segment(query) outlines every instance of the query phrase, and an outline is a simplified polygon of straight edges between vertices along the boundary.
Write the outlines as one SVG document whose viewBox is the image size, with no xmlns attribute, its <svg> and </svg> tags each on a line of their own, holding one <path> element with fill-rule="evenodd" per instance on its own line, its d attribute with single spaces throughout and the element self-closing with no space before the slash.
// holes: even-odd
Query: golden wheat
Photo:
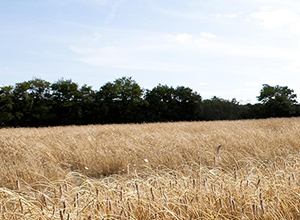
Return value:
<svg viewBox="0 0 300 220">
<path fill-rule="evenodd" d="M 73 126 L 65 127 L 0 129 L 0 219 L 208 219 L 300 219 L 300 154 L 300 118 L 285 119 L 201 122 L 159 123 L 150 124 L 128 125 Z"/>
</svg>

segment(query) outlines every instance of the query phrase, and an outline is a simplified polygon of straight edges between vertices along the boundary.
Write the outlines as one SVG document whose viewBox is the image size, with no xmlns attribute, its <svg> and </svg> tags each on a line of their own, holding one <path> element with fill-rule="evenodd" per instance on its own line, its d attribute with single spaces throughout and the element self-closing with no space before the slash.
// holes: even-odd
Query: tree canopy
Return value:
<svg viewBox="0 0 300 220">
<path fill-rule="evenodd" d="M 289 117 L 287 116 L 295 115 L 297 110 L 295 104 L 297 103 L 296 99 L 298 95 L 294 94 L 294 90 L 289 88 L 286 86 L 281 86 L 277 85 L 275 86 L 271 86 L 267 84 L 263 84 L 263 88 L 261 89 L 260 94 L 257 98 L 265 107 L 265 111 L 266 117 Z"/>
<path fill-rule="evenodd" d="M 51 126 L 56 125 L 122 123 L 133 123 L 175 121 L 221 120 L 228 120 L 252 118 L 283 117 L 300 116 L 300 108 L 296 100 L 297 96 L 294 91 L 286 86 L 272 86 L 264 84 L 257 99 L 260 103 L 252 104 L 242 105 L 235 100 L 237 99 L 228 100 L 214 96 L 210 99 L 203 100 L 200 94 L 187 87 L 181 86 L 174 87 L 160 84 L 153 88 L 145 90 L 139 86 L 137 82 L 130 77 L 121 77 L 112 82 L 108 82 L 103 85 L 97 90 L 93 90 L 92 87 L 85 84 L 81 87 L 70 79 L 60 79 L 53 83 L 48 82 L 44 80 L 36 78 L 23 82 L 17 83 L 13 86 L 4 86 L 0 87 L 0 122 L 1 126 Z"/>
</svg>

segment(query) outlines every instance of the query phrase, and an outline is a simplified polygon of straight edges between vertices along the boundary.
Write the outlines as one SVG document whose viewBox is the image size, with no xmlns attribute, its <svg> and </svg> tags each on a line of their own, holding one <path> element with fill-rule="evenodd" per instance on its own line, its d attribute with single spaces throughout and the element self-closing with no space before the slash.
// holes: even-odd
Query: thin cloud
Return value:
<svg viewBox="0 0 300 220">
<path fill-rule="evenodd" d="M 173 10 L 169 10 L 160 8 L 157 8 L 157 10 L 163 13 L 163 14 L 175 17 L 179 17 L 189 19 L 199 19 L 204 16 L 199 12 L 187 13 Z"/>
<path fill-rule="evenodd" d="M 283 67 L 290 66 L 299 67 L 298 50 L 294 50 L 277 47 L 260 46 L 260 45 L 255 46 L 244 44 L 231 43 L 224 41 L 215 39 L 215 35 L 202 31 L 200 35 L 194 35 L 186 33 L 173 35 L 153 34 L 149 37 L 149 33 L 124 31 L 120 30 L 119 32 L 115 30 L 114 32 L 110 32 L 102 33 L 103 41 L 110 38 L 110 48 L 105 45 L 101 45 L 101 41 L 95 41 L 95 37 L 91 37 L 90 41 L 85 44 L 90 46 L 80 46 L 76 45 L 70 46 L 70 50 L 79 55 L 79 61 L 92 65 L 103 66 L 112 68 L 116 68 L 171 71 L 181 72 L 192 71 L 203 69 L 203 66 L 197 57 L 207 57 L 207 55 L 223 56 L 229 58 L 262 58 L 276 61 L 281 60 Z"/>
<path fill-rule="evenodd" d="M 112 9 L 109 15 L 106 19 L 105 22 L 106 24 L 110 22 L 115 18 L 117 11 L 117 10 L 121 5 L 122 7 L 122 5 L 125 0 L 118 0 L 113 4 Z"/>
<path fill-rule="evenodd" d="M 227 14 L 214 14 L 210 15 L 213 17 L 222 18 L 233 18 L 234 19 L 238 17 L 238 14 L 243 14 L 241 13 L 243 12 L 239 12 L 237 15 L 237 13 Z"/>
<path fill-rule="evenodd" d="M 234 13 L 235 14 L 230 14 L 224 15 L 224 17 L 233 18 L 237 18 L 238 16 L 238 15 Z"/>
<path fill-rule="evenodd" d="M 166 9 L 159 6 L 152 1 L 148 0 L 147 2 L 150 7 L 156 11 L 160 12 L 161 13 L 168 16 L 177 17 L 187 19 L 198 19 L 203 18 L 203 13 L 199 11 L 190 12 L 192 11 L 190 11 L 188 12 L 176 10 Z"/>
<path fill-rule="evenodd" d="M 44 1 L 39 1 L 39 4 L 44 5 L 61 5 L 70 4 L 76 2 L 77 2 L 87 5 L 104 5 L 108 3 L 108 0 L 42 0 Z"/>
<path fill-rule="evenodd" d="M 259 8 L 261 9 L 259 10 L 264 11 L 271 11 L 272 7 L 270 6 L 263 6 Z"/>
<path fill-rule="evenodd" d="M 250 17 L 259 21 L 259 25 L 268 30 L 274 29 L 278 29 L 280 32 L 280 28 L 285 28 L 286 33 L 290 36 L 295 36 L 300 38 L 300 16 L 294 11 L 298 8 L 290 9 L 278 9 L 274 10 L 269 6 L 261 7 L 259 12 L 253 13 L 250 14 Z M 289 62 L 283 68 L 283 69 L 295 71 L 299 73 L 300 69 L 300 49 L 299 45 L 300 41 L 298 41 L 299 43 L 294 46 L 295 50 L 289 53 L 286 51 L 282 51 L 285 52 L 281 55 L 279 50 L 276 54 L 289 58 Z"/>
<path fill-rule="evenodd" d="M 191 39 L 192 39 L 193 36 L 186 33 L 182 34 L 178 34 L 175 38 L 175 40 L 181 43 L 186 43 Z"/>
<path fill-rule="evenodd" d="M 76 0 L 74 1 L 80 2 L 86 4 L 98 5 L 102 5 L 107 3 L 107 0 Z"/>
<path fill-rule="evenodd" d="M 201 34 L 201 38 L 195 35 L 189 35 L 189 44 L 185 44 L 185 49 L 189 48 L 191 52 L 203 51 L 204 48 L 207 53 L 213 54 L 217 54 L 230 56 L 255 57 L 259 58 L 264 57 L 269 58 L 273 58 L 285 60 L 295 60 L 295 58 L 299 53 L 295 50 L 291 50 L 285 49 L 278 47 L 263 46 L 257 45 L 259 46 L 253 46 L 245 44 L 227 43 L 221 41 L 217 41 L 208 39 L 202 39 L 203 35 L 211 36 L 207 33 L 205 34 Z M 172 39 L 176 42 L 178 42 L 178 35 L 169 35 L 169 38 Z M 175 49 L 177 45 L 173 45 Z M 182 49 L 179 46 L 178 49 Z"/>
<path fill-rule="evenodd" d="M 205 32 L 201 32 L 201 34 L 200 35 L 205 38 L 217 38 L 217 36 L 213 34 Z"/>
<path fill-rule="evenodd" d="M 191 66 L 183 64 L 179 62 L 175 63 L 165 60 L 161 60 L 158 55 L 160 51 L 151 55 L 149 55 L 147 51 L 141 50 L 138 48 L 112 47 L 92 48 L 93 47 L 86 48 L 73 46 L 69 48 L 74 52 L 75 52 L 81 55 L 78 61 L 88 64 L 92 65 L 105 67 L 127 69 L 166 72 L 170 71 L 174 72 L 195 71 L 199 71 L 204 69 L 196 66 Z"/>
<path fill-rule="evenodd" d="M 261 85 L 259 83 L 255 82 L 246 82 L 245 85 L 247 87 L 258 87 Z"/>
<path fill-rule="evenodd" d="M 286 25 L 299 25 L 300 21 L 300 17 L 294 12 L 289 10 L 280 9 L 273 11 L 268 10 L 270 9 L 265 9 L 263 10 L 255 13 L 251 13 L 250 16 L 251 17 L 258 20 L 261 20 L 260 25 L 267 29 L 271 29 L 278 28 L 282 27 Z"/>
</svg>

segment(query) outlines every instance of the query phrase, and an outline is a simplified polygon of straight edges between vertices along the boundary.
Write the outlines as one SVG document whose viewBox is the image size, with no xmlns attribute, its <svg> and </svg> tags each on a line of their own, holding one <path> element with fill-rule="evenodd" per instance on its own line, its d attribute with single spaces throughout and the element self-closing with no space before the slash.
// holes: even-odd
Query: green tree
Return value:
<svg viewBox="0 0 300 220">
<path fill-rule="evenodd" d="M 148 116 L 151 121 L 183 121 L 200 120 L 200 114 L 201 96 L 188 87 L 180 86 L 176 88 L 171 87 L 164 85 L 159 84 L 159 85 L 151 90 L 147 90 L 145 95 L 145 99 L 149 104 L 149 114 Z"/>
<path fill-rule="evenodd" d="M 96 93 L 92 88 L 91 86 L 87 86 L 85 83 L 80 89 L 79 87 L 79 92 L 78 101 L 80 102 L 81 110 L 81 124 L 90 124 L 101 123 L 101 120 L 98 120 L 97 113 L 98 110 L 100 110 L 97 105 L 95 101 Z"/>
<path fill-rule="evenodd" d="M 30 83 L 27 81 L 19 83 L 15 84 L 13 92 L 14 101 L 13 102 L 13 110 L 14 114 L 15 124 L 19 126 L 29 126 L 30 124 L 30 120 L 31 116 L 30 113 L 32 109 L 34 102 L 33 97 L 29 95 Z"/>
<path fill-rule="evenodd" d="M 0 88 L 0 125 L 3 126 L 10 126 L 14 125 L 13 122 L 14 117 L 13 114 L 13 87 L 11 86 L 3 86 L 1 87 Z"/>
<path fill-rule="evenodd" d="M 71 81 L 73 80 L 69 79 L 67 80 L 61 79 L 51 85 L 52 95 L 52 99 L 56 101 L 63 102 L 70 102 L 78 100 L 79 97 L 78 84 Z"/>
<path fill-rule="evenodd" d="M 81 106 L 80 101 L 82 97 L 81 96 L 77 83 L 73 83 L 71 79 L 67 80 L 61 79 L 51 85 L 52 92 L 51 97 L 53 108 L 53 113 L 54 117 L 52 120 L 54 124 L 62 125 L 73 124 L 81 124 Z"/>
<path fill-rule="evenodd" d="M 109 82 L 102 86 L 97 94 L 97 102 L 101 102 L 104 103 L 107 109 L 106 122 L 111 123 L 120 123 L 135 122 L 139 122 L 143 121 L 144 115 L 144 108 L 147 104 L 142 98 L 143 93 L 143 89 L 130 77 L 124 77 L 116 79 L 114 82 Z"/>
<path fill-rule="evenodd" d="M 16 83 L 13 89 L 13 112 L 15 124 L 21 126 L 39 126 L 43 125 L 49 116 L 50 102 L 49 104 L 50 92 L 50 83 L 42 79 L 34 78 L 34 79 L 20 83 Z"/>
<path fill-rule="evenodd" d="M 202 106 L 202 119 L 205 120 L 231 120 L 238 119 L 242 116 L 240 116 L 240 111 L 241 109 L 238 102 L 237 103 L 236 99 L 228 100 L 214 96 L 209 100 L 204 100 Z"/>
<path fill-rule="evenodd" d="M 28 91 L 28 95 L 30 98 L 30 100 L 33 100 L 33 104 L 29 112 L 30 116 L 30 125 L 35 126 L 41 126 L 47 124 L 51 118 L 49 114 L 50 112 L 51 107 L 50 96 L 50 82 L 48 82 L 44 80 L 36 78 L 33 79 L 28 81 L 29 87 Z"/>
<path fill-rule="evenodd" d="M 298 95 L 294 94 L 294 90 L 289 88 L 286 86 L 281 86 L 277 85 L 275 86 L 271 86 L 267 84 L 263 84 L 263 88 L 261 89 L 260 94 L 257 98 L 265 107 L 265 111 L 264 113 L 266 117 L 285 117 L 294 116 L 296 113 L 296 105 L 297 101 L 296 100 L 297 96 Z"/>
<path fill-rule="evenodd" d="M 99 94 L 104 101 L 112 101 L 116 102 L 121 101 L 139 101 L 142 99 L 143 89 L 141 89 L 139 85 L 130 77 L 124 77 L 116 79 L 114 82 L 109 82 L 104 85 L 100 88 Z"/>
<path fill-rule="evenodd" d="M 202 99 L 200 95 L 196 92 L 195 92 L 190 88 L 182 86 L 178 86 L 174 91 L 174 93 L 173 97 L 175 101 L 174 105 L 175 111 L 176 113 L 177 111 L 177 118 L 176 120 L 184 121 L 199 120 L 200 118 L 200 110 Z"/>
<path fill-rule="evenodd" d="M 175 113 L 173 107 L 174 106 L 173 102 L 175 102 L 174 97 L 174 93 L 175 89 L 166 85 L 163 85 L 159 84 L 159 85 L 155 87 L 151 90 L 147 90 L 145 95 L 145 99 L 149 104 L 147 117 L 149 122 L 150 121 L 171 121 L 175 119 L 174 115 Z"/>
<path fill-rule="evenodd" d="M 33 99 L 41 101 L 40 100 L 50 99 L 50 82 L 48 82 L 44 80 L 38 78 L 34 78 L 34 79 L 28 81 L 29 87 L 29 95 L 33 97 Z"/>
</svg>

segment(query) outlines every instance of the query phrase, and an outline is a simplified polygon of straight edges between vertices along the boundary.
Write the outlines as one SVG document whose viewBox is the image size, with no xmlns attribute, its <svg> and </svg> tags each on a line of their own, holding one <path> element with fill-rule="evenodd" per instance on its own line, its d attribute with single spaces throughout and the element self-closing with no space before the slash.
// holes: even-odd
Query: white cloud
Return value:
<svg viewBox="0 0 300 220">
<path fill-rule="evenodd" d="M 246 57 L 263 58 L 272 58 L 283 60 L 287 60 L 294 61 L 299 54 L 298 50 L 292 50 L 281 48 L 280 45 L 278 47 L 262 46 L 259 45 L 255 46 L 244 44 L 238 44 L 233 42 L 231 43 L 227 43 L 220 41 L 212 40 L 210 34 L 203 32 L 200 37 L 195 35 L 188 35 L 189 41 L 186 42 L 184 49 L 189 51 L 198 53 L 203 52 L 208 54 L 212 54 L 230 56 Z M 168 46 L 169 48 L 164 49 L 170 49 L 170 47 L 179 50 L 183 48 L 175 44 L 169 43 Z M 173 42 L 178 42 L 178 35 L 169 35 L 169 39 L 173 40 Z M 207 35 L 211 38 L 202 38 Z M 162 45 L 161 49 L 165 48 Z"/>
<path fill-rule="evenodd" d="M 202 32 L 198 35 L 194 35 L 186 33 L 170 35 L 158 34 L 150 34 L 145 32 L 125 31 L 120 30 L 108 31 L 103 30 L 101 34 L 96 34 L 86 44 L 79 46 L 70 46 L 70 50 L 79 55 L 78 61 L 88 64 L 112 68 L 137 69 L 142 70 L 169 71 L 182 72 L 203 70 L 203 66 L 198 57 L 222 57 L 231 59 L 235 57 L 239 58 L 249 58 L 273 60 L 273 62 L 282 63 L 282 68 L 288 68 L 296 70 L 300 67 L 299 50 L 295 50 L 272 46 L 265 46 L 244 44 L 220 40 L 216 40 L 216 36 L 210 33 Z M 109 39 L 109 46 L 101 43 Z M 96 40 L 101 36 L 101 41 Z"/>
<path fill-rule="evenodd" d="M 298 16 L 298 20 L 292 24 L 290 25 L 290 29 L 291 27 L 292 32 L 300 36 L 300 19 Z"/>
<path fill-rule="evenodd" d="M 259 83 L 255 82 L 247 82 L 246 81 L 245 86 L 250 87 L 260 87 L 261 85 Z"/>
<path fill-rule="evenodd" d="M 160 9 L 158 10 L 167 15 L 169 15 L 175 17 L 179 17 L 189 19 L 198 19 L 203 17 L 202 13 L 201 12 L 197 12 L 189 13 L 179 11 L 175 11 L 163 9 Z"/>
<path fill-rule="evenodd" d="M 185 33 L 183 34 L 178 34 L 175 38 L 175 40 L 181 43 L 187 43 L 187 40 L 188 42 L 191 38 L 192 40 L 192 35 L 190 35 Z"/>
<path fill-rule="evenodd" d="M 238 16 L 238 15 L 234 13 L 235 14 L 230 14 L 224 15 L 224 17 L 231 18 L 237 18 Z"/>
<path fill-rule="evenodd" d="M 211 16 L 219 18 L 237 18 L 238 16 L 238 14 L 242 14 L 242 13 L 240 10 L 237 15 L 237 13 L 227 14 L 215 14 L 211 15 Z"/>
<path fill-rule="evenodd" d="M 250 14 L 250 17 L 261 21 L 259 24 L 266 29 L 278 29 L 279 32 L 282 28 L 286 27 L 289 29 L 285 29 L 287 35 L 291 37 L 296 37 L 300 38 L 300 16 L 292 10 L 283 9 L 279 9 L 271 11 L 271 7 L 266 6 L 261 8 L 259 12 Z M 295 71 L 299 73 L 300 67 L 300 40 L 294 42 L 294 50 L 292 51 L 282 49 L 276 50 L 269 50 L 278 56 L 281 56 L 285 58 L 290 61 L 282 68 L 291 71 Z"/>
<path fill-rule="evenodd" d="M 213 34 L 205 32 L 201 32 L 201 36 L 205 38 L 217 38 L 217 36 Z"/>
<path fill-rule="evenodd" d="M 279 9 L 274 11 L 270 11 L 269 9 L 263 9 L 265 10 L 255 13 L 251 13 L 250 16 L 251 17 L 255 19 L 261 20 L 263 21 L 259 24 L 265 28 L 270 29 L 279 28 L 284 26 L 285 25 L 294 25 L 298 26 L 300 22 L 300 18 L 295 12 L 288 10 L 283 9 Z"/>
<path fill-rule="evenodd" d="M 233 91 L 231 95 L 228 96 L 231 97 L 229 96 L 234 97 L 238 94 L 241 97 L 248 97 L 249 98 L 239 100 L 238 101 L 242 104 L 253 103 L 251 104 L 257 103 L 257 100 L 253 98 L 254 99 L 249 99 L 250 95 L 249 97 L 249 94 L 253 95 L 255 94 L 259 95 L 259 91 L 260 91 L 258 87 L 254 87 L 250 88 L 238 88 Z"/>
<path fill-rule="evenodd" d="M 177 59 L 177 63 L 170 62 L 166 57 L 161 57 L 160 54 L 161 51 L 157 51 L 151 55 L 151 50 L 137 48 L 119 47 L 100 47 L 102 48 L 89 47 L 89 48 L 73 46 L 69 48 L 74 52 L 75 52 L 81 55 L 79 61 L 84 63 L 98 66 L 114 68 L 131 69 L 137 70 L 158 71 L 170 71 L 174 72 L 193 71 L 199 71 L 203 69 L 201 67 L 193 66 L 186 65 L 178 60 Z"/>
<path fill-rule="evenodd" d="M 187 12 L 176 10 L 172 10 L 163 8 L 156 4 L 152 1 L 148 0 L 147 2 L 151 8 L 165 15 L 174 17 L 178 17 L 188 19 L 197 19 L 201 17 L 201 13 L 200 12 L 196 12 L 190 13 L 192 12 Z"/>
<path fill-rule="evenodd" d="M 300 59 L 298 58 L 299 56 L 300 58 L 300 52 L 298 56 L 298 57 L 294 58 L 296 59 L 291 63 L 283 68 L 284 69 L 291 71 L 297 71 L 299 75 L 300 71 Z"/>
<path fill-rule="evenodd" d="M 271 11 L 272 7 L 270 6 L 263 6 L 259 8 L 261 9 L 259 10 L 264 11 Z"/>
</svg>

